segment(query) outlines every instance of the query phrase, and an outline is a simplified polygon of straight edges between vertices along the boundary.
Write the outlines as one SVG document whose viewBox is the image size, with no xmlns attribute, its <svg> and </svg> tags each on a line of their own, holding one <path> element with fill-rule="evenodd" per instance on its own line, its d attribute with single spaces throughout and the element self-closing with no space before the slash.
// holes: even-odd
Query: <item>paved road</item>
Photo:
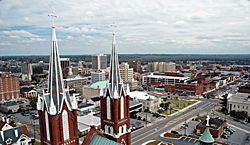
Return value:
<svg viewBox="0 0 250 145">
<path fill-rule="evenodd" d="M 160 121 L 154 123 L 147 127 L 145 127 L 132 133 L 132 144 L 135 145 L 140 145 L 145 142 L 152 139 L 158 138 L 160 134 L 170 130 L 176 126 L 180 125 L 186 120 L 184 119 L 189 119 L 200 114 L 204 113 L 209 112 L 215 107 L 216 101 L 212 100 L 203 100 L 202 102 L 190 108 L 179 114 L 177 114 L 174 116 L 168 117 Z"/>
</svg>

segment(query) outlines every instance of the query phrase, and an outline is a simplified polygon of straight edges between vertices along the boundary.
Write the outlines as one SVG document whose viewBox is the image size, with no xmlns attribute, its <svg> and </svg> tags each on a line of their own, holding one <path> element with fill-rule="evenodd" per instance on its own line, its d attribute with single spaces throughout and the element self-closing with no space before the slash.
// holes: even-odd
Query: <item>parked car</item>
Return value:
<svg viewBox="0 0 250 145">
<path fill-rule="evenodd" d="M 172 134 L 180 134 L 176 131 L 171 131 Z"/>
<path fill-rule="evenodd" d="M 229 137 L 227 135 L 223 134 L 222 133 L 221 138 L 228 139 Z"/>
</svg>

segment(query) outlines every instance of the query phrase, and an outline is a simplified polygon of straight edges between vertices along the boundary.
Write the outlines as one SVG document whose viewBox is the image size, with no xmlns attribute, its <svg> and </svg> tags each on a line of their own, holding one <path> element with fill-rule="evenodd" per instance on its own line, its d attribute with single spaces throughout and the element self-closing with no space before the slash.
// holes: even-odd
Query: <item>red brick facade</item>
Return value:
<svg viewBox="0 0 250 145">
<path fill-rule="evenodd" d="M 13 76 L 8 74 L 0 74 L 0 101 L 6 101 L 14 99 L 18 99 L 16 98 L 20 97 L 20 88 L 19 81 L 18 77 Z"/>
<path fill-rule="evenodd" d="M 123 88 L 122 91 L 121 96 L 125 97 L 124 98 L 124 117 L 125 118 L 121 119 L 121 113 L 120 115 L 121 109 L 121 104 L 120 98 L 116 99 L 111 99 L 111 104 L 114 103 L 112 104 L 110 109 L 111 111 L 111 119 L 107 119 L 107 97 L 111 96 L 110 95 L 110 94 L 107 90 L 107 94 L 106 97 L 102 96 L 101 97 L 101 120 L 101 129 L 104 130 L 105 130 L 105 125 L 113 126 L 114 130 L 114 134 L 119 134 L 119 127 L 125 124 L 126 124 L 128 130 L 130 127 L 130 119 L 129 108 L 130 98 L 127 94 L 126 97 Z M 124 144 L 129 145 L 131 145 L 131 136 L 130 132 L 120 136 L 119 138 L 115 138 L 112 136 L 104 134 L 105 136 L 111 140 Z M 123 141 L 124 139 L 125 143 Z"/>
<path fill-rule="evenodd" d="M 39 114 L 40 132 L 40 136 L 41 144 L 44 145 L 63 145 L 65 144 L 70 145 L 74 145 L 79 144 L 78 130 L 77 119 L 77 112 L 76 110 L 70 111 L 67 106 L 65 102 L 63 104 L 62 110 L 66 110 L 68 113 L 69 132 L 70 139 L 65 141 L 63 137 L 63 130 L 62 115 L 62 111 L 61 113 L 56 115 L 52 115 L 48 114 L 49 122 L 50 138 L 50 142 L 47 138 L 46 126 L 45 115 L 46 109 L 43 111 L 39 110 L 38 112 Z"/>
</svg>

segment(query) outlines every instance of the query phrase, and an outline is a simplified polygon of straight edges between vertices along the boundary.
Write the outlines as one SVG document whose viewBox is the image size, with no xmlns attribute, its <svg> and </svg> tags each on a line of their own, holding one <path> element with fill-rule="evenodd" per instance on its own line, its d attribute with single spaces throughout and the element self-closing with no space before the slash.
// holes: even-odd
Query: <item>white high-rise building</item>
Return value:
<svg viewBox="0 0 250 145">
<path fill-rule="evenodd" d="M 102 70 L 94 70 L 96 71 L 92 71 L 91 74 L 92 83 L 95 83 L 96 82 L 105 80 L 105 72 Z"/>
</svg>

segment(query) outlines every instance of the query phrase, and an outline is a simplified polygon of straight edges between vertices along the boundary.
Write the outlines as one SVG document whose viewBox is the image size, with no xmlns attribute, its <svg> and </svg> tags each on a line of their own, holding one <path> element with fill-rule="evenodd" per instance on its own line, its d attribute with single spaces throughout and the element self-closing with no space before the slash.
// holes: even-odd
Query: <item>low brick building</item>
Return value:
<svg viewBox="0 0 250 145">
<path fill-rule="evenodd" d="M 217 138 L 221 136 L 224 130 L 224 128 L 226 125 L 226 121 L 219 118 L 210 118 L 209 121 L 209 128 L 210 132 L 214 138 Z M 196 129 L 197 133 L 203 133 L 205 131 L 207 122 L 205 119 L 204 121 L 203 121 L 196 126 Z"/>
</svg>

